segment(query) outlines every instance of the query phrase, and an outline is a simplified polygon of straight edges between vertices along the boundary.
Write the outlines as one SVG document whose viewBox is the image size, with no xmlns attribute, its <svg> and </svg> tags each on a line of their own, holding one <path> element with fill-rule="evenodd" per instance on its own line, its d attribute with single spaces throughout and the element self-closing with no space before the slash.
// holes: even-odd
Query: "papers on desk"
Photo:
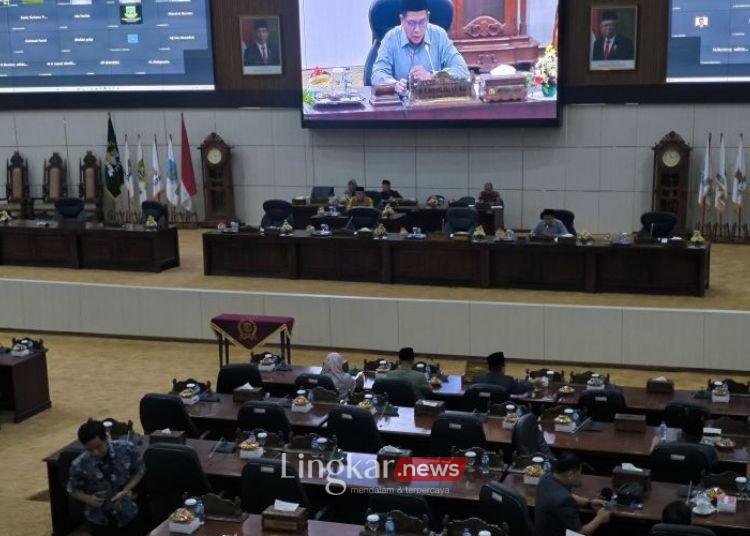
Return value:
<svg viewBox="0 0 750 536">
<path fill-rule="evenodd" d="M 621 466 L 622 470 L 626 472 L 635 473 L 642 473 L 643 469 L 637 467 L 630 463 L 623 463 Z"/>
<path fill-rule="evenodd" d="M 298 503 L 293 503 L 280 500 L 275 500 L 274 504 L 274 508 L 276 511 L 287 512 L 294 512 L 298 509 L 299 505 Z"/>
</svg>

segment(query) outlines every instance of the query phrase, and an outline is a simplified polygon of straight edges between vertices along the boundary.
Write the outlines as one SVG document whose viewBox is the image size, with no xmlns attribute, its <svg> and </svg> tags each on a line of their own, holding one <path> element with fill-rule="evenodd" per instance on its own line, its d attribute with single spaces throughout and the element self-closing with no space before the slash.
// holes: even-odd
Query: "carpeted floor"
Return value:
<svg viewBox="0 0 750 536">
<path fill-rule="evenodd" d="M 104 271 L 0 266 L 0 278 L 25 279 L 145 286 L 168 287 L 333 295 L 349 295 L 399 298 L 485 301 L 641 307 L 750 310 L 750 279 L 744 276 L 750 265 L 750 247 L 742 245 L 713 245 L 711 253 L 710 286 L 706 297 L 654 296 L 619 294 L 591 294 L 587 293 L 453 287 L 437 287 L 414 285 L 388 285 L 368 283 L 212 276 L 203 276 L 202 241 L 203 230 L 180 230 L 181 266 L 158 274 Z"/>
<path fill-rule="evenodd" d="M 121 420 L 132 419 L 139 430 L 138 401 L 146 392 L 165 392 L 170 388 L 172 378 L 183 379 L 190 376 L 200 380 L 215 380 L 217 371 L 216 350 L 214 344 L 146 341 L 50 335 L 41 335 L 47 345 L 52 408 L 20 424 L 3 423 L 0 432 L 0 473 L 3 483 L 0 487 L 0 517 L 5 528 L 0 533 L 17 536 L 38 536 L 50 534 L 51 526 L 47 496 L 46 473 L 42 458 L 75 439 L 76 428 L 89 417 L 114 417 Z M 662 373 L 658 371 L 604 369 L 600 372 L 610 372 L 614 382 L 623 385 L 643 386 L 648 378 Z M 705 384 L 706 378 L 697 374 L 673 372 L 669 374 L 681 388 L 697 388 Z M 324 357 L 325 351 L 294 349 L 294 362 L 301 364 L 319 364 Z M 464 371 L 464 361 L 441 361 L 448 373 L 458 374 Z M 527 367 L 523 362 L 509 365 L 510 374 L 522 375 Z M 360 365 L 366 355 L 350 353 L 345 356 L 355 365 Z M 8 343 L 10 338 L 18 333 L 0 332 L 0 343 Z M 233 357 L 236 361 L 240 354 L 235 350 Z M 366 354 L 371 359 L 378 354 Z"/>
</svg>

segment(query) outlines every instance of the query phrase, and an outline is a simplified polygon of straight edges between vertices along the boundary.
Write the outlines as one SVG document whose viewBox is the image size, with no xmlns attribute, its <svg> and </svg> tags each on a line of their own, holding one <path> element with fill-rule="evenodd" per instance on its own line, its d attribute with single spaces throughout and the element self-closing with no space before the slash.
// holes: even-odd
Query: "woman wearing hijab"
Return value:
<svg viewBox="0 0 750 536">
<path fill-rule="evenodd" d="M 356 377 L 352 377 L 349 373 L 344 370 L 344 361 L 341 355 L 335 352 L 327 354 L 322 369 L 322 374 L 330 376 L 340 396 L 345 397 L 349 395 L 357 388 L 361 389 L 364 384 L 364 376 L 360 372 Z"/>
</svg>

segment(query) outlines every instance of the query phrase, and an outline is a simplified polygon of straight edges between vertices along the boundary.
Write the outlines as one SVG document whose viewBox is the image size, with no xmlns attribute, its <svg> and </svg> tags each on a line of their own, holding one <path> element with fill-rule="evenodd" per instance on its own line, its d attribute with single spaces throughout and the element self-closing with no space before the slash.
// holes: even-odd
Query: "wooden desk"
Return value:
<svg viewBox="0 0 750 536">
<path fill-rule="evenodd" d="M 61 223 L 54 221 L 41 222 L 26 220 L 15 220 L 0 226 L 0 264 L 73 268 L 108 269 L 131 271 L 149 271 L 158 272 L 179 265 L 179 255 L 177 231 L 175 227 L 148 232 L 142 225 L 128 225 L 124 227 L 108 227 L 94 223 Z"/>
<path fill-rule="evenodd" d="M 0 353 L 0 411 L 9 411 L 13 413 L 14 422 L 18 423 L 34 415 L 51 407 L 46 357 L 46 348 L 24 357 L 15 357 L 7 353 Z"/>
<path fill-rule="evenodd" d="M 480 243 L 452 241 L 442 234 L 431 235 L 428 240 L 408 240 L 392 233 L 386 241 L 346 236 L 315 237 L 304 231 L 295 231 L 294 236 L 274 237 L 251 233 L 225 234 L 210 232 L 203 234 L 204 275 L 266 276 L 294 278 L 507 288 L 690 295 L 703 296 L 708 285 L 710 248 L 677 248 L 658 245 L 615 246 L 602 242 L 591 245 L 559 245 L 554 243 L 504 242 L 489 241 Z"/>
<path fill-rule="evenodd" d="M 289 533 L 274 531 L 264 530 L 262 526 L 262 519 L 260 515 L 250 515 L 241 526 L 237 523 L 213 521 L 209 520 L 197 531 L 192 534 L 196 536 L 215 536 L 221 534 L 236 534 L 240 536 L 275 536 L 288 535 Z M 339 523 L 308 520 L 306 536 L 359 536 L 364 526 Z M 171 534 L 168 529 L 169 523 L 167 520 L 151 532 L 149 536 L 167 536 Z"/>
<path fill-rule="evenodd" d="M 363 469 L 375 460 L 375 455 L 351 452 L 348 465 L 360 467 L 359 473 L 345 471 L 332 476 L 345 482 L 348 489 L 355 491 L 355 495 L 366 497 L 356 491 L 387 488 L 418 491 L 432 501 L 440 501 L 439 512 L 460 504 L 460 510 L 466 517 L 478 514 L 478 502 L 480 489 L 486 482 L 503 478 L 495 472 L 484 475 L 477 471 L 465 474 L 461 480 L 454 482 L 412 482 L 404 485 L 391 478 L 381 478 L 372 475 Z M 659 521 L 665 505 L 677 499 L 678 485 L 653 482 L 651 491 L 645 496 L 642 510 L 632 510 L 618 507 L 614 510 L 612 525 L 636 523 L 651 524 Z M 208 458 L 216 442 L 188 439 L 187 444 L 195 449 L 204 471 L 210 480 L 236 480 L 240 478 L 244 462 L 235 454 L 214 453 L 213 458 Z M 70 520 L 67 503 L 59 476 L 57 462 L 59 451 L 45 458 L 50 486 L 51 507 L 56 521 L 53 532 L 57 536 L 62 536 L 74 528 L 66 525 Z M 741 503 L 736 514 L 714 514 L 706 518 L 695 517 L 694 523 L 717 529 L 745 531 L 750 527 L 750 505 Z M 612 486 L 611 478 L 583 475 L 581 486 L 574 491 L 584 497 L 596 497 L 600 489 Z M 524 485 L 520 476 L 511 474 L 504 479 L 503 483 L 523 494 L 531 508 L 535 503 L 536 487 Z M 328 483 L 326 471 L 321 475 L 302 474 L 301 482 L 309 489 L 320 492 Z M 81 449 L 80 443 L 72 443 L 64 449 Z M 278 453 L 269 452 L 269 457 L 279 457 Z M 147 439 L 140 449 L 145 451 Z M 326 497 L 328 503 L 333 499 Z"/>
</svg>

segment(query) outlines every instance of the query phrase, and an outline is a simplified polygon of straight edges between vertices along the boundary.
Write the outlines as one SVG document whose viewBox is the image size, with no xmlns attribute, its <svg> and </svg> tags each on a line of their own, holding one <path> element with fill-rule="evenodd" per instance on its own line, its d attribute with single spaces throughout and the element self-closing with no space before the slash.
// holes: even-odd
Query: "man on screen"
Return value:
<svg viewBox="0 0 750 536">
<path fill-rule="evenodd" d="M 634 60 L 634 52 L 633 41 L 622 35 L 617 32 L 618 18 L 616 11 L 608 10 L 602 13 L 600 29 L 600 36 L 595 41 L 593 46 L 592 57 L 593 61 L 601 61 Z"/>
<path fill-rule="evenodd" d="M 270 33 L 268 24 L 266 20 L 260 19 L 255 21 L 254 28 L 255 32 L 254 36 L 255 38 L 254 42 L 246 48 L 244 55 L 244 65 L 251 66 L 280 65 L 278 50 L 274 44 L 269 41 Z"/>
<path fill-rule="evenodd" d="M 382 41 L 373 68 L 372 85 L 394 85 L 397 92 L 402 93 L 408 88 L 408 79 L 430 80 L 435 72 L 443 70 L 448 72 L 451 76 L 464 79 L 469 77 L 469 71 L 465 61 L 452 42 L 444 29 L 429 22 L 429 13 L 426 0 L 403 0 L 400 16 L 401 24 L 388 31 Z"/>
</svg>

